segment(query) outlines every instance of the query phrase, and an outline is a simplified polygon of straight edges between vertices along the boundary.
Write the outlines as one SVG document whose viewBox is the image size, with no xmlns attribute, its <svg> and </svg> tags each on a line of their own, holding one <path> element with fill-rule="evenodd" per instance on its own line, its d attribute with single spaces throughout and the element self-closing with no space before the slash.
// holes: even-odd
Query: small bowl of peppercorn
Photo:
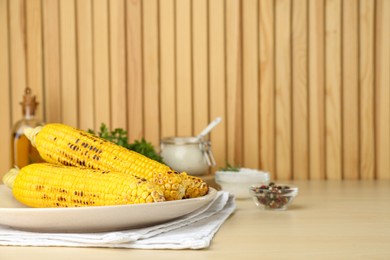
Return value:
<svg viewBox="0 0 390 260">
<path fill-rule="evenodd" d="M 286 210 L 292 202 L 298 193 L 298 188 L 294 186 L 282 185 L 278 185 L 272 182 L 267 185 L 251 186 L 250 192 L 256 205 L 262 209 L 269 210 Z"/>
</svg>

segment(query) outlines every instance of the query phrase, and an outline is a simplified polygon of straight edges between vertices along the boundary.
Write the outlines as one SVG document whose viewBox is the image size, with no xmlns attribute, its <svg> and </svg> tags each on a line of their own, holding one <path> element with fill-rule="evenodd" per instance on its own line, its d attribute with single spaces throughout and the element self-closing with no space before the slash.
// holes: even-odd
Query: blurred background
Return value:
<svg viewBox="0 0 390 260">
<path fill-rule="evenodd" d="M 60 122 L 84 129 L 98 130 L 101 123 L 127 130 L 130 141 L 143 137 L 158 148 L 162 137 L 196 135 L 210 122 L 219 116 L 224 120 L 211 132 L 210 138 L 217 165 L 212 172 L 227 163 L 270 171 L 272 179 L 390 179 L 390 0 L 139 0 L 0 0 L 0 176 L 10 168 L 11 126 L 22 117 L 21 103 L 26 85 L 31 88 L 39 103 L 36 116 L 46 122 Z"/>
</svg>

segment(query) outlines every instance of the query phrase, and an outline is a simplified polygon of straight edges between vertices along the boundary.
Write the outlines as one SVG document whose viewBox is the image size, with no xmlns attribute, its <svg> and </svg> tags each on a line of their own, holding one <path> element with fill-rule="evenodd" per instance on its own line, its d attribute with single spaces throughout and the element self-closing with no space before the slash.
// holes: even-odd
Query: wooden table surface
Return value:
<svg viewBox="0 0 390 260">
<path fill-rule="evenodd" d="M 210 247 L 202 250 L 145 250 L 123 249 L 48 247 L 22 247 L 0 246 L 0 260 L 19 259 L 39 260 L 46 259 L 111 259 L 115 260 L 126 259 L 233 259 L 390 259 L 390 181 L 294 181 L 300 190 L 298 196 L 289 210 L 285 211 L 262 211 L 257 208 L 251 199 L 243 200 L 237 200 L 237 210 L 224 224 L 214 238 Z"/>
</svg>

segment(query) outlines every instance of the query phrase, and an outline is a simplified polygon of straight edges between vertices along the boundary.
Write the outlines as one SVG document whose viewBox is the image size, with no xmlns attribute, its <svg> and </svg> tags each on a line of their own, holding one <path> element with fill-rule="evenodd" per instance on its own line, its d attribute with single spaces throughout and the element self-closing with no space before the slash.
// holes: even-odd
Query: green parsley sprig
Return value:
<svg viewBox="0 0 390 260">
<path fill-rule="evenodd" d="M 224 167 L 222 167 L 218 170 L 223 171 L 230 171 L 237 172 L 241 169 L 240 168 L 239 166 L 234 166 L 230 164 L 227 162 L 226 161 L 226 166 Z"/>
<path fill-rule="evenodd" d="M 127 135 L 127 131 L 121 128 L 115 128 L 114 130 L 110 131 L 106 125 L 102 123 L 99 129 L 98 133 L 88 128 L 89 133 L 96 135 L 104 139 L 112 142 L 133 151 L 140 153 L 149 158 L 157 161 L 161 163 L 164 163 L 162 158 L 155 150 L 154 146 L 149 142 L 148 142 L 143 138 L 140 140 L 136 140 L 132 143 L 129 143 Z"/>
</svg>

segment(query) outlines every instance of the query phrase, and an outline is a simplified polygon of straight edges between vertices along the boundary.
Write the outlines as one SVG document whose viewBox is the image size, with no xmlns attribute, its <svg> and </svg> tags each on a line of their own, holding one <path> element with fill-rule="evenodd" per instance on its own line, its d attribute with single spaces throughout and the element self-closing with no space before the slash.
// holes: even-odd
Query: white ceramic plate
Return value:
<svg viewBox="0 0 390 260">
<path fill-rule="evenodd" d="M 20 203 L 13 197 L 10 189 L 4 185 L 0 185 L 0 224 L 23 230 L 46 232 L 96 232 L 120 230 L 143 227 L 166 222 L 190 213 L 204 206 L 210 202 L 215 198 L 217 191 L 211 187 L 208 194 L 202 197 L 182 200 L 143 204 L 112 206 L 104 206 L 73 208 L 30 208 Z"/>
</svg>

